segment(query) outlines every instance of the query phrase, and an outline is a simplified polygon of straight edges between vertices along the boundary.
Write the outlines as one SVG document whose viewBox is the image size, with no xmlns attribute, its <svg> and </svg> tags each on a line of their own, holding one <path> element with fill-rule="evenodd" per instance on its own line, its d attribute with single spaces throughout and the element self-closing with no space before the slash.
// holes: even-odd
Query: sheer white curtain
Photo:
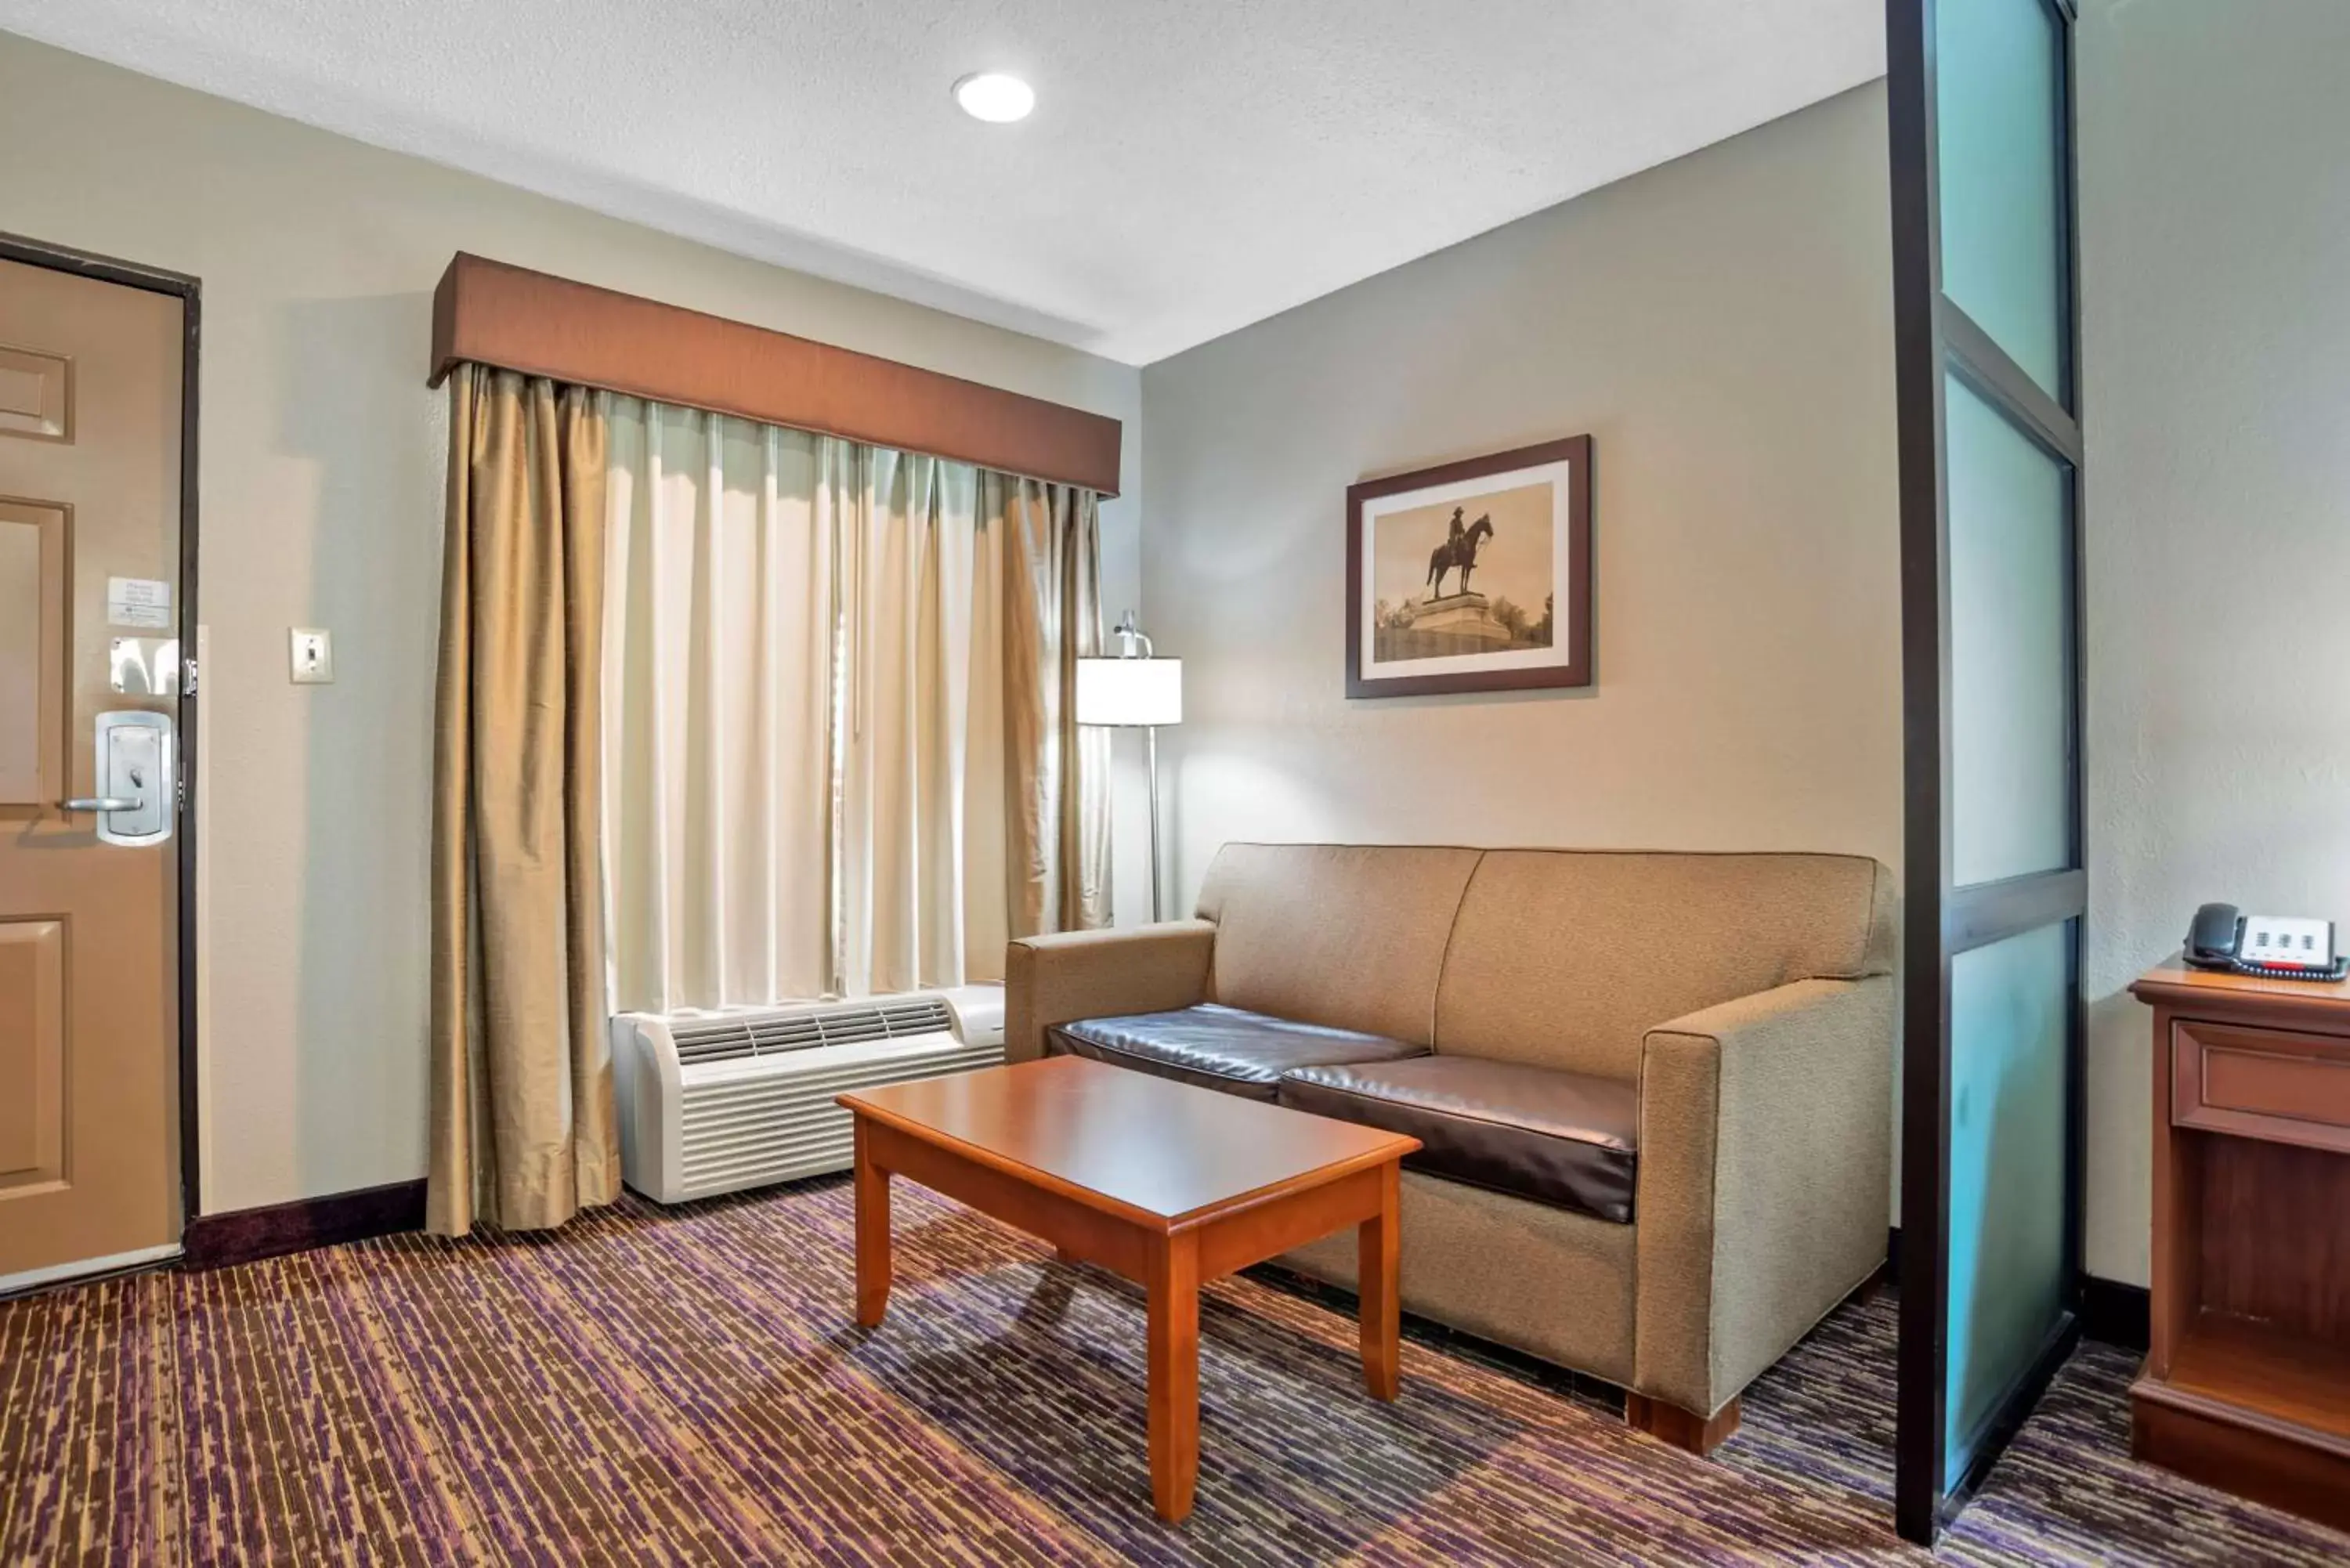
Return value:
<svg viewBox="0 0 2350 1568">
<path fill-rule="evenodd" d="M 999 806 L 1003 766 L 1001 528 L 982 528 L 977 513 L 980 472 L 972 466 L 869 447 L 848 448 L 842 573 L 846 587 L 839 749 L 837 993 L 861 994 L 1000 976 L 1007 931 L 1003 814 Z"/>
<path fill-rule="evenodd" d="M 622 1009 L 702 1006 L 825 992 L 829 981 L 830 741 L 836 485 L 826 483 L 827 444 L 814 437 L 610 395 L 604 677 L 608 943 L 616 1005 Z"/>
<path fill-rule="evenodd" d="M 1062 694 L 1076 655 L 1099 644 L 1092 496 L 962 465 L 612 395 L 604 670 L 607 886 L 613 1006 L 659 1011 L 888 992 L 998 977 L 1011 934 L 1107 921 L 1107 810 L 1099 747 L 1078 741 Z"/>
</svg>

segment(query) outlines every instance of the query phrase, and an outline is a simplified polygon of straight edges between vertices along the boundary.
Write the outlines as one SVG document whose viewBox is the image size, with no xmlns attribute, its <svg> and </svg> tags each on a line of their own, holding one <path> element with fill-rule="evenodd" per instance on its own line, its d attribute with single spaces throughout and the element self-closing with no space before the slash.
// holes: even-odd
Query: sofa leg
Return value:
<svg viewBox="0 0 2350 1568">
<path fill-rule="evenodd" d="M 1672 1405 L 1627 1390 L 1626 1394 L 1626 1422 L 1632 1428 L 1693 1454 L 1707 1456 L 1737 1430 L 1742 1419 L 1742 1402 L 1735 1397 L 1710 1418 Z"/>
<path fill-rule="evenodd" d="M 1890 1281 L 1890 1266 L 1885 1265 L 1880 1267 L 1863 1281 L 1848 1294 L 1844 1304 L 1864 1306 L 1872 1303 Z"/>
</svg>

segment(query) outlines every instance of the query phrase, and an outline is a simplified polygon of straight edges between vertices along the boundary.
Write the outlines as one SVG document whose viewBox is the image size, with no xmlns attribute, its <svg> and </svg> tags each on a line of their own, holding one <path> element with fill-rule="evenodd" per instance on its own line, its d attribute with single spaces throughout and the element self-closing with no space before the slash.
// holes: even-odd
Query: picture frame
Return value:
<svg viewBox="0 0 2350 1568">
<path fill-rule="evenodd" d="M 1593 686 L 1593 441 L 1580 435 L 1355 483 L 1347 489 L 1346 696 L 1351 700 Z"/>
</svg>

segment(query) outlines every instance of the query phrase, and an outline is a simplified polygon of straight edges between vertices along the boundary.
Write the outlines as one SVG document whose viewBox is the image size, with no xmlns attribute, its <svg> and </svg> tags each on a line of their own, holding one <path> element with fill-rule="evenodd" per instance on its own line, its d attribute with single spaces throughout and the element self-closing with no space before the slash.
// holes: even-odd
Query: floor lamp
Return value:
<svg viewBox="0 0 2350 1568">
<path fill-rule="evenodd" d="M 1077 662 L 1075 718 L 1080 725 L 1116 728 L 1144 728 L 1148 737 L 1149 849 L 1152 921 L 1163 919 L 1160 892 L 1159 819 L 1156 734 L 1158 727 L 1181 722 L 1181 659 L 1156 658 L 1149 639 L 1139 631 L 1129 609 L 1113 633 L 1121 649 L 1117 657 L 1080 659 Z"/>
</svg>

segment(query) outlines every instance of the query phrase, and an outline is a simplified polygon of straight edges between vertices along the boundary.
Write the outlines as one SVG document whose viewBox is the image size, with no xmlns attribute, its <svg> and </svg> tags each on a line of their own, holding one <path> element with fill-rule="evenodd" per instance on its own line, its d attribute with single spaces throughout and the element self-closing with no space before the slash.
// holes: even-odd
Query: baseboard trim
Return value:
<svg viewBox="0 0 2350 1568">
<path fill-rule="evenodd" d="M 2147 1288 L 2085 1274 L 2082 1281 L 2080 1316 L 2085 1338 L 2142 1353 L 2148 1348 L 2150 1330 L 2150 1299 Z"/>
<path fill-rule="evenodd" d="M 183 1238 L 185 1268 L 206 1270 L 290 1254 L 316 1248 L 422 1229 L 425 1220 L 426 1182 L 421 1179 L 275 1205 L 199 1217 L 187 1225 Z"/>
</svg>

